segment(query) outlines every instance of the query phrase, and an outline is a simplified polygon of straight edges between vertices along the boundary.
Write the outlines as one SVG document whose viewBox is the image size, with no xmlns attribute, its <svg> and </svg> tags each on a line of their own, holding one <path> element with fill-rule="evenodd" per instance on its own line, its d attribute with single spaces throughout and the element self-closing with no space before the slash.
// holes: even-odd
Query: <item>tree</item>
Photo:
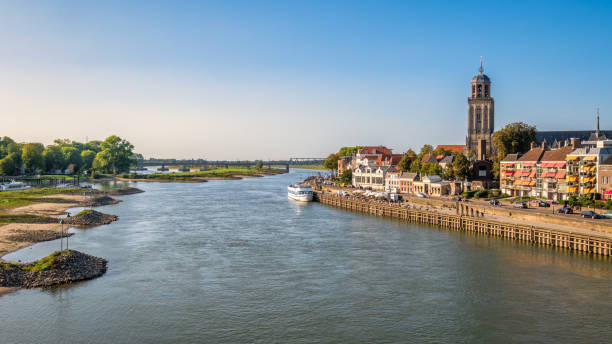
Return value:
<svg viewBox="0 0 612 344">
<path fill-rule="evenodd" d="M 102 166 L 103 171 L 115 174 L 123 172 L 128 172 L 133 161 L 133 145 L 126 140 L 122 139 L 116 135 L 112 135 L 107 138 L 101 143 L 100 147 L 102 151 L 96 155 L 94 161 L 99 160 L 97 165 Z"/>
<path fill-rule="evenodd" d="M 340 183 L 351 184 L 352 182 L 352 170 L 350 169 L 345 169 L 339 178 Z"/>
<path fill-rule="evenodd" d="M 405 154 L 406 155 L 408 155 L 410 157 L 417 157 L 417 154 L 413 151 L 415 150 L 409 149 L 408 150 Z"/>
<path fill-rule="evenodd" d="M 466 180 L 470 175 L 470 163 L 466 156 L 462 154 L 458 154 L 455 158 L 454 162 L 453 163 L 453 167 L 455 175 L 459 180 Z"/>
<path fill-rule="evenodd" d="M 429 145 L 430 144 L 425 144 L 421 149 L 419 154 L 418 157 L 421 158 L 425 155 L 433 152 L 433 146 Z"/>
<path fill-rule="evenodd" d="M 455 178 L 455 172 L 453 167 L 449 164 L 447 164 L 443 170 L 441 177 L 446 180 L 454 180 Z"/>
<path fill-rule="evenodd" d="M 92 168 L 93 162 L 96 156 L 96 152 L 92 150 L 85 150 L 81 152 L 81 168 L 83 171 L 88 170 Z"/>
<path fill-rule="evenodd" d="M 337 154 L 341 157 L 342 156 L 351 156 L 355 154 L 356 152 L 362 148 L 364 147 L 362 146 L 354 146 L 350 147 L 343 147 L 339 150 Z"/>
<path fill-rule="evenodd" d="M 435 163 L 424 163 L 421 167 L 421 175 L 441 175 L 442 173 L 442 168 L 439 164 Z"/>
<path fill-rule="evenodd" d="M 60 170 L 64 170 L 65 168 L 64 156 L 63 155 L 60 146 L 54 145 L 50 145 L 45 148 L 43 152 L 43 157 L 46 171 Z"/>
<path fill-rule="evenodd" d="M 72 167 L 73 171 L 77 171 L 80 169 L 82 162 L 80 153 L 77 148 L 70 146 L 66 146 L 61 148 L 63 158 L 64 162 L 67 166 L 72 165 Z"/>
<path fill-rule="evenodd" d="M 19 166 L 16 161 L 18 157 L 16 153 L 10 153 L 2 159 L 0 161 L 0 174 L 5 175 L 11 176 L 17 174 L 17 173 Z"/>
<path fill-rule="evenodd" d="M 324 168 L 334 171 L 335 170 L 337 170 L 338 166 L 339 155 L 337 153 L 333 153 L 329 155 L 324 162 Z"/>
<path fill-rule="evenodd" d="M 413 160 L 410 166 L 410 172 L 415 172 L 413 173 L 420 172 L 421 168 L 421 163 L 420 159 Z"/>
<path fill-rule="evenodd" d="M 493 134 L 493 146 L 496 148 L 498 156 L 501 160 L 508 154 L 512 154 L 522 152 L 527 152 L 530 148 L 531 143 L 536 141 L 536 127 L 522 122 L 515 122 L 507 125 L 502 129 Z"/>
<path fill-rule="evenodd" d="M 256 170 L 257 169 L 261 169 L 263 166 L 263 162 L 262 160 L 258 160 L 255 165 Z"/>
<path fill-rule="evenodd" d="M 410 168 L 412 161 L 413 158 L 406 153 L 399 162 L 398 165 L 398 169 L 403 172 L 406 172 L 410 170 Z"/>
<path fill-rule="evenodd" d="M 44 169 L 45 165 L 43 157 L 44 146 L 39 143 L 29 143 L 23 146 L 22 153 L 22 161 L 26 170 L 27 171 L 32 173 L 40 169 Z"/>
</svg>

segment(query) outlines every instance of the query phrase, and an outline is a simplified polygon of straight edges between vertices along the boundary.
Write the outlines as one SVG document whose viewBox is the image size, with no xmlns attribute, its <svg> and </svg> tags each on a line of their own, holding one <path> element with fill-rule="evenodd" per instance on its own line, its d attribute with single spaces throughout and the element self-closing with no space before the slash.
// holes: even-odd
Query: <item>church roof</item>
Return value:
<svg viewBox="0 0 612 344">
<path fill-rule="evenodd" d="M 592 130 L 586 130 L 582 131 L 536 131 L 536 141 L 541 142 L 554 142 L 555 140 L 561 142 L 573 138 L 577 138 L 582 140 L 580 141 L 591 141 L 591 137 L 595 132 Z M 612 137 L 612 130 L 600 130 L 600 136 L 608 137 Z"/>
<path fill-rule="evenodd" d="M 474 76 L 472 80 L 472 82 L 485 82 L 490 83 L 490 81 L 489 77 L 485 74 L 479 74 L 475 76 Z"/>
</svg>

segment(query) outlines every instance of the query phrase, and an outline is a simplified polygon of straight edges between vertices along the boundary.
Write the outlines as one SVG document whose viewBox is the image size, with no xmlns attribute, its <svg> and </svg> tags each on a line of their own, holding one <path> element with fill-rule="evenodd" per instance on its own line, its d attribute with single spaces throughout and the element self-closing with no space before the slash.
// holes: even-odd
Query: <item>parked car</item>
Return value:
<svg viewBox="0 0 612 344">
<path fill-rule="evenodd" d="M 543 201 L 539 201 L 538 204 L 539 207 L 550 207 L 550 203 Z"/>
<path fill-rule="evenodd" d="M 501 204 L 500 203 L 497 199 L 491 199 L 490 201 L 489 199 L 489 204 L 493 206 L 497 206 Z"/>
<path fill-rule="evenodd" d="M 455 196 L 451 199 L 454 201 L 462 201 L 462 197 L 460 196 Z"/>
<path fill-rule="evenodd" d="M 514 203 L 513 207 L 516 208 L 526 209 L 528 208 L 526 203 L 524 202 L 518 202 Z"/>
<path fill-rule="evenodd" d="M 428 197 L 424 194 L 422 193 L 417 193 L 416 196 L 420 198 L 426 198 Z"/>
<path fill-rule="evenodd" d="M 600 214 L 593 212 L 595 211 L 583 211 L 581 214 L 582 217 L 585 218 L 601 219 L 602 218 Z"/>
<path fill-rule="evenodd" d="M 607 212 L 603 214 L 600 215 L 604 218 L 607 218 L 608 219 L 612 218 L 612 212 Z"/>
<path fill-rule="evenodd" d="M 557 213 L 560 214 L 572 214 L 573 212 L 574 211 L 570 208 L 566 207 L 562 207 L 562 208 L 557 209 Z"/>
</svg>

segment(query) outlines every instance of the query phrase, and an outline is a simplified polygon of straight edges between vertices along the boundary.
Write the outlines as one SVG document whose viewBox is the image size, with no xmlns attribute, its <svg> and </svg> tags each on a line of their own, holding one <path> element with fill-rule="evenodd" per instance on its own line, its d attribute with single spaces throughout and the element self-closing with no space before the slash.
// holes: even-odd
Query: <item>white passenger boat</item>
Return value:
<svg viewBox="0 0 612 344">
<path fill-rule="evenodd" d="M 312 189 L 310 185 L 300 184 L 294 184 L 288 186 L 288 196 L 289 198 L 297 201 L 308 202 L 312 201 L 313 197 L 313 193 Z"/>
<path fill-rule="evenodd" d="M 15 182 L 14 180 L 9 183 L 1 184 L 0 185 L 0 191 L 6 191 L 21 190 L 28 189 L 31 187 L 21 182 Z"/>
</svg>

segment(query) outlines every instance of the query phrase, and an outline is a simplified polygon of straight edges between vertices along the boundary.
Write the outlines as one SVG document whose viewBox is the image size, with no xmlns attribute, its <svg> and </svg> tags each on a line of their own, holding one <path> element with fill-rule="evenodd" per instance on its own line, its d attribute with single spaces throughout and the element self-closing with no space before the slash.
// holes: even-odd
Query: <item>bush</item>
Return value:
<svg viewBox="0 0 612 344">
<path fill-rule="evenodd" d="M 479 190 L 475 192 L 474 197 L 474 198 L 478 199 L 483 198 L 490 198 L 491 196 L 491 192 L 488 190 Z"/>
<path fill-rule="evenodd" d="M 470 198 L 474 197 L 475 193 L 479 190 L 473 190 L 469 191 L 466 191 L 460 194 L 464 198 Z"/>
</svg>

